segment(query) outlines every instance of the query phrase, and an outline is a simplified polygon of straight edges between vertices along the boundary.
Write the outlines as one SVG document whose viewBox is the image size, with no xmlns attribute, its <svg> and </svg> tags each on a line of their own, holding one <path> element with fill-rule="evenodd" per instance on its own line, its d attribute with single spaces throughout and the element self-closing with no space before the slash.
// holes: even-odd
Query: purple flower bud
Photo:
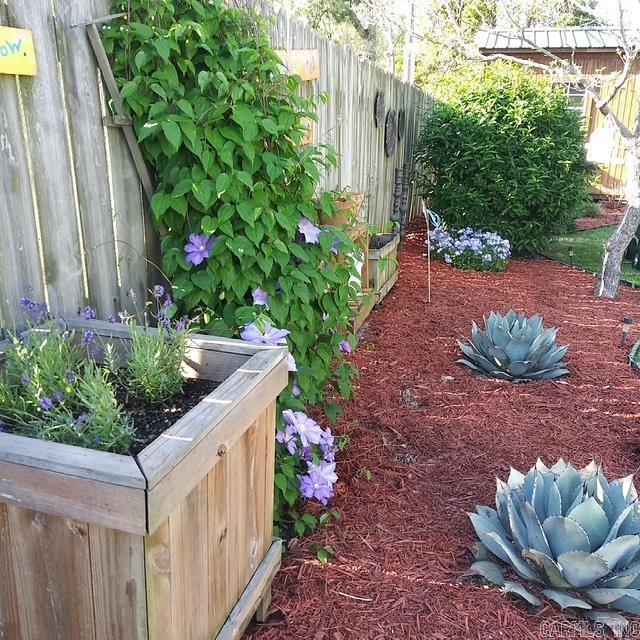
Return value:
<svg viewBox="0 0 640 640">
<path fill-rule="evenodd" d="M 164 307 L 166 308 L 170 307 L 173 303 L 172 299 L 168 294 L 165 298 L 164 303 Z"/>
<path fill-rule="evenodd" d="M 152 296 L 157 299 L 161 298 L 164 294 L 164 287 L 158 284 L 153 287 L 152 292 Z"/>
<path fill-rule="evenodd" d="M 113 315 L 109 315 L 107 318 L 107 321 L 112 324 L 116 323 L 116 320 L 114 316 Z"/>
<path fill-rule="evenodd" d="M 44 411 L 46 411 L 50 410 L 53 406 L 53 402 L 51 398 L 47 396 L 45 396 L 39 400 L 39 403 L 41 407 Z"/>
<path fill-rule="evenodd" d="M 352 353 L 352 349 L 351 346 L 347 340 L 343 340 L 340 344 L 339 347 L 342 352 L 347 353 Z"/>
<path fill-rule="evenodd" d="M 56 403 L 61 403 L 63 399 L 63 394 L 58 390 L 54 390 L 53 394 L 53 398 Z"/>
<path fill-rule="evenodd" d="M 76 378 L 76 374 L 72 371 L 68 371 L 65 375 L 66 380 L 68 384 L 72 384 L 75 382 Z"/>
<path fill-rule="evenodd" d="M 92 344 L 95 338 L 95 332 L 90 330 L 86 330 L 83 334 L 82 343 L 83 346 L 88 347 Z"/>
<path fill-rule="evenodd" d="M 269 298 L 266 292 L 260 288 L 256 288 L 252 293 L 252 296 L 254 304 L 262 306 L 268 306 Z"/>
<path fill-rule="evenodd" d="M 21 377 L 21 382 L 24 387 L 26 387 L 30 386 L 31 382 L 29 376 L 25 373 L 23 373 Z"/>
</svg>

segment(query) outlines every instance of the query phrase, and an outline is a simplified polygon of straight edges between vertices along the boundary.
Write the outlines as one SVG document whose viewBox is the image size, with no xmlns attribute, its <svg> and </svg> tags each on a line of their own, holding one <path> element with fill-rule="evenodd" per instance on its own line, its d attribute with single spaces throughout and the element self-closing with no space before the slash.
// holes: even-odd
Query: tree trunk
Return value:
<svg viewBox="0 0 640 640">
<path fill-rule="evenodd" d="M 595 292 L 597 296 L 608 298 L 615 298 L 618 292 L 620 273 L 625 252 L 640 223 L 640 148 L 636 138 L 636 144 L 628 147 L 627 153 L 628 157 L 627 178 L 627 199 L 628 207 L 619 225 L 607 243 L 603 259 L 602 272 L 601 276 L 597 282 Z"/>
</svg>

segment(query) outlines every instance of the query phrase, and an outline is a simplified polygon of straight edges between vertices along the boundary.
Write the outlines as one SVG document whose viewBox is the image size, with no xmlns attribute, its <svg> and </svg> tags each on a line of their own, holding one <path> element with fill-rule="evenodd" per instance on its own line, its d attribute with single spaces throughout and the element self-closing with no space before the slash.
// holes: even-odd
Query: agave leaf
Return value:
<svg viewBox="0 0 640 640">
<path fill-rule="evenodd" d="M 635 589 L 592 588 L 584 591 L 585 596 L 594 603 L 602 605 L 609 605 L 632 613 L 636 613 L 640 612 L 640 591 Z"/>
<path fill-rule="evenodd" d="M 593 459 L 592 461 L 579 471 L 582 478 L 585 482 L 596 476 L 599 470 L 598 466 Z"/>
<path fill-rule="evenodd" d="M 501 569 L 496 563 L 488 561 L 475 561 L 469 569 L 470 573 L 481 576 L 487 581 L 502 587 L 505 583 L 505 579 Z"/>
<path fill-rule="evenodd" d="M 506 369 L 510 361 L 508 354 L 501 348 L 497 346 L 492 346 L 487 355 L 490 360 L 494 362 L 494 369 L 496 365 L 500 369 Z"/>
<path fill-rule="evenodd" d="M 546 519 L 547 515 L 546 512 L 547 496 L 545 490 L 545 482 L 544 475 L 536 469 L 536 473 L 534 479 L 534 486 L 531 504 L 535 510 L 538 519 L 542 522 Z"/>
<path fill-rule="evenodd" d="M 604 577 L 609 573 L 609 569 L 604 561 L 597 556 L 583 551 L 571 551 L 558 556 L 557 562 L 561 568 L 564 577 L 569 583 L 575 587 L 586 587 L 593 584 L 600 578 Z"/>
<path fill-rule="evenodd" d="M 631 595 L 634 594 L 640 594 L 639 590 L 633 589 L 628 589 L 631 593 L 630 595 L 623 597 L 616 601 L 612 606 L 617 609 L 637 615 L 640 615 L 640 602 L 638 599 L 639 595 Z"/>
<path fill-rule="evenodd" d="M 609 521 L 603 509 L 592 496 L 577 506 L 568 513 L 567 517 L 579 524 L 587 534 L 592 551 L 598 549 L 606 539 L 609 532 Z"/>
<path fill-rule="evenodd" d="M 500 537 L 496 532 L 486 533 L 486 538 L 492 541 L 501 548 L 504 553 L 508 558 L 507 562 L 512 566 L 515 572 L 523 578 L 527 580 L 539 582 L 540 580 L 536 572 L 522 559 L 513 545 Z M 483 540 L 489 549 L 493 551 L 487 542 Z"/>
<path fill-rule="evenodd" d="M 558 516 L 562 515 L 561 495 L 555 482 L 552 482 L 547 491 L 547 498 L 546 511 L 547 517 L 552 516 Z"/>
<path fill-rule="evenodd" d="M 640 538 L 636 535 L 626 535 L 617 538 L 601 547 L 596 553 L 594 554 L 603 559 L 611 571 L 615 570 L 619 562 L 629 557 L 633 557 L 640 548 Z"/>
<path fill-rule="evenodd" d="M 518 596 L 533 606 L 538 607 L 542 604 L 540 600 L 522 585 L 516 582 L 506 580 L 503 585 L 502 589 L 505 594 L 510 593 Z"/>
<path fill-rule="evenodd" d="M 552 554 L 547 540 L 539 520 L 535 511 L 530 504 L 526 502 L 522 504 L 521 511 L 522 520 L 525 527 L 528 538 L 528 547 L 538 551 L 548 556 Z"/>
<path fill-rule="evenodd" d="M 542 332 L 543 328 L 543 318 L 539 314 L 535 314 L 527 319 L 527 325 L 529 329 L 533 334 L 537 336 Z"/>
<path fill-rule="evenodd" d="M 480 329 L 475 322 L 472 322 L 472 342 L 481 353 L 486 354 L 491 347 L 492 343 L 490 339 L 485 332 Z"/>
<path fill-rule="evenodd" d="M 527 472 L 523 485 L 523 493 L 524 497 L 527 502 L 531 502 L 533 497 L 533 492 L 536 473 L 535 466 Z"/>
<path fill-rule="evenodd" d="M 584 529 L 574 521 L 568 518 L 560 516 L 551 516 L 542 523 L 542 527 L 553 555 L 556 558 L 562 554 L 569 552 L 578 550 L 586 552 L 590 551 L 590 544 L 589 539 Z"/>
<path fill-rule="evenodd" d="M 620 515 L 629 504 L 634 501 L 628 502 L 626 498 L 628 494 L 628 486 L 625 481 L 629 480 L 633 484 L 633 476 L 629 476 L 629 477 L 613 481 L 614 482 L 609 483 L 608 492 L 608 496 L 611 501 L 616 518 Z"/>
<path fill-rule="evenodd" d="M 511 535 L 512 539 L 520 549 L 529 547 L 528 532 L 518 512 L 510 495 L 507 497 L 507 505 Z M 525 502 L 523 506 L 527 506 Z"/>
<path fill-rule="evenodd" d="M 560 568 L 550 556 L 533 549 L 529 549 L 522 552 L 523 557 L 532 561 L 538 568 L 541 574 L 546 576 L 546 581 L 552 586 L 561 589 L 568 589 L 572 587 L 563 577 Z"/>
<path fill-rule="evenodd" d="M 553 350 L 539 360 L 538 365 L 541 369 L 544 368 L 551 368 L 558 364 L 562 359 L 568 350 L 568 346 L 562 346 L 564 347 L 559 347 Z"/>
<path fill-rule="evenodd" d="M 509 521 L 507 503 L 507 498 L 510 494 L 508 485 L 498 478 L 496 478 L 496 510 L 500 521 L 505 530 L 509 528 Z"/>
<path fill-rule="evenodd" d="M 635 583 L 640 575 L 640 562 L 635 562 L 625 569 L 621 570 L 605 579 L 601 582 L 600 586 L 608 588 L 637 588 Z"/>
<path fill-rule="evenodd" d="M 542 592 L 546 597 L 560 605 L 561 609 L 573 608 L 586 609 L 592 609 L 591 605 L 584 601 L 576 597 L 570 595 L 563 591 L 552 589 L 544 589 Z"/>
<path fill-rule="evenodd" d="M 498 379 L 506 380 L 511 381 L 517 381 L 509 374 L 505 372 L 498 370 L 493 370 L 491 373 L 492 376 Z"/>
<path fill-rule="evenodd" d="M 495 347 L 499 348 L 504 355 L 504 356 L 508 361 L 508 357 L 504 351 L 512 339 L 508 329 L 501 325 L 496 325 L 492 333 L 492 339 Z"/>
<path fill-rule="evenodd" d="M 565 471 L 568 465 L 563 458 L 559 458 L 557 462 L 549 469 L 554 475 L 557 479 Z"/>
<path fill-rule="evenodd" d="M 534 353 L 539 350 L 546 350 L 554 343 L 556 335 L 556 331 L 553 329 L 546 329 L 539 334 L 534 340 L 531 344 L 530 349 L 531 353 Z"/>
<path fill-rule="evenodd" d="M 492 562 L 496 560 L 496 556 L 494 556 L 482 542 L 479 541 L 474 544 L 474 555 L 475 559 L 480 561 L 484 560 Z"/>
<path fill-rule="evenodd" d="M 571 464 L 567 464 L 565 469 L 557 480 L 556 485 L 560 493 L 563 513 L 566 514 L 575 497 L 577 489 L 582 486 L 582 479 L 580 475 Z"/>
<path fill-rule="evenodd" d="M 507 481 L 508 486 L 510 490 L 522 488 L 526 476 L 512 467 L 510 467 L 510 472 Z"/>
<path fill-rule="evenodd" d="M 613 612 L 605 611 L 597 611 L 594 610 L 582 612 L 584 617 L 598 624 L 604 625 L 610 629 L 616 639 L 623 637 L 626 632 L 628 625 L 628 621 L 621 615 Z"/>
<path fill-rule="evenodd" d="M 538 371 L 531 372 L 527 374 L 527 378 L 531 380 L 554 379 L 569 374 L 569 370 L 562 368 L 556 369 L 552 369 L 549 368 Z"/>
<path fill-rule="evenodd" d="M 484 373 L 484 371 L 470 361 L 466 359 L 459 359 L 455 362 L 458 364 L 461 364 L 466 366 L 477 372 L 482 373 Z"/>
<path fill-rule="evenodd" d="M 530 350 L 530 344 L 524 337 L 519 337 L 511 340 L 511 342 L 505 348 L 506 353 L 510 361 L 521 361 L 525 360 Z"/>
<path fill-rule="evenodd" d="M 524 375 L 532 366 L 532 362 L 527 360 L 528 361 L 513 361 L 508 365 L 507 370 L 509 374 L 515 377 L 520 377 Z"/>
<path fill-rule="evenodd" d="M 543 475 L 543 476 L 547 476 L 551 475 L 551 471 L 547 466 L 542 460 L 539 456 L 536 460 L 535 467 L 536 471 Z"/>
<path fill-rule="evenodd" d="M 507 324 L 507 325 L 510 329 L 514 324 L 519 318 L 520 317 L 516 314 L 515 310 L 511 309 L 503 316 L 504 320 Z"/>
<path fill-rule="evenodd" d="M 475 513 L 468 513 L 476 533 L 481 541 L 489 550 L 493 554 L 506 563 L 511 563 L 510 556 L 505 550 L 505 546 L 513 546 L 507 540 L 503 538 L 499 530 L 492 521 L 485 517 Z M 503 541 L 505 545 L 499 543 L 490 535 L 495 535 L 498 539 Z M 515 553 L 515 547 L 513 549 Z"/>
<path fill-rule="evenodd" d="M 487 506 L 477 505 L 476 508 L 476 512 L 481 516 L 489 520 L 499 534 L 506 539 L 510 538 L 509 537 L 507 531 L 503 526 L 500 520 L 497 511 Z"/>
<path fill-rule="evenodd" d="M 640 533 L 640 522 L 638 519 L 638 505 L 629 505 L 633 507 L 632 508 L 628 516 L 622 522 L 618 531 L 619 535 L 625 535 L 636 534 Z"/>
<path fill-rule="evenodd" d="M 605 544 L 612 541 L 618 537 L 618 533 L 621 526 L 626 519 L 632 512 L 634 508 L 634 505 L 629 505 L 623 509 L 623 510 L 613 524 L 606 539 L 605 540 Z"/>
</svg>

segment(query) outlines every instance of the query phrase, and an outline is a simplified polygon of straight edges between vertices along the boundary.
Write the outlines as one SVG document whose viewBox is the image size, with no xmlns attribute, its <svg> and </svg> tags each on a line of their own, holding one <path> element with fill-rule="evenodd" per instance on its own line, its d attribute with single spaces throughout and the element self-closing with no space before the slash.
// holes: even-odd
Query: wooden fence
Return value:
<svg viewBox="0 0 640 640">
<path fill-rule="evenodd" d="M 103 317 L 131 304 L 127 292 L 132 291 L 142 299 L 155 271 L 145 257 L 156 258 L 158 239 L 152 227 L 135 168 L 121 130 L 104 124 L 108 111 L 104 87 L 83 24 L 109 14 L 109 0 L 0 0 L 0 24 L 33 30 L 38 64 L 37 77 L 0 76 L 0 310 L 0 327 L 11 327 L 20 318 L 19 301 L 23 294 L 47 301 L 54 313 L 74 314 L 89 301 Z M 328 103 L 319 105 L 320 122 L 315 125 L 314 141 L 332 143 L 341 156 L 341 168 L 328 174 L 324 184 L 329 188 L 348 186 L 369 195 L 366 211 L 369 222 L 381 225 L 390 218 L 394 168 L 408 161 L 420 114 L 428 106 L 428 99 L 422 92 L 368 63 L 361 62 L 354 53 L 316 34 L 308 27 L 261 2 L 256 8 L 274 18 L 272 33 L 274 47 L 319 49 L 320 76 L 304 89 L 315 94 L 327 91 Z M 406 110 L 405 136 L 391 158 L 384 154 L 384 129 L 375 127 L 373 113 L 374 95 L 379 89 L 385 92 L 386 109 Z"/>
</svg>

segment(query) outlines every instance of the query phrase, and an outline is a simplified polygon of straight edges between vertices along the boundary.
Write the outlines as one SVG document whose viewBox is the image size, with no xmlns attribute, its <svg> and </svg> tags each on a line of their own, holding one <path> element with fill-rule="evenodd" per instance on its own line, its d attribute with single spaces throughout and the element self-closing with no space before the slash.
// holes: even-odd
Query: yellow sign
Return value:
<svg viewBox="0 0 640 640">
<path fill-rule="evenodd" d="M 0 26 L 0 73 L 4 74 L 23 75 L 27 75 L 31 76 L 36 75 L 37 71 L 36 59 L 33 38 L 31 31 Z"/>
</svg>

